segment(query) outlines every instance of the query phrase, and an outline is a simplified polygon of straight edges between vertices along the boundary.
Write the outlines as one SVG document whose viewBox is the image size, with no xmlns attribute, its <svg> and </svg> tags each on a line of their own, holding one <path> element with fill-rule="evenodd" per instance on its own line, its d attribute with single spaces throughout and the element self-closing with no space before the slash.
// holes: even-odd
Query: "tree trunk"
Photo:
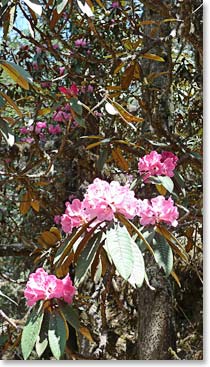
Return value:
<svg viewBox="0 0 210 367">
<path fill-rule="evenodd" d="M 150 283 L 156 290 L 152 290 L 145 284 L 138 292 L 138 332 L 137 355 L 138 359 L 143 360 L 164 360 L 171 359 L 172 354 L 170 352 L 170 348 L 175 349 L 176 343 L 174 324 L 173 299 L 172 287 L 169 279 L 164 276 L 155 263 L 154 263 L 147 267 L 147 273 Z"/>
</svg>

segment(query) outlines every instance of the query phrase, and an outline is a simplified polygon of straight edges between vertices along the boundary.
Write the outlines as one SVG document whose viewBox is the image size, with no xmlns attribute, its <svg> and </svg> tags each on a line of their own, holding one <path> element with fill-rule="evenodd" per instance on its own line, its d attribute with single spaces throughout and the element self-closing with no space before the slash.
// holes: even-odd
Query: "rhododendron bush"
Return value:
<svg viewBox="0 0 210 367">
<path fill-rule="evenodd" d="M 15 243 L 23 245 L 18 256 L 26 253 L 25 271 L 21 283 L 21 299 L 24 309 L 23 321 L 19 329 L 12 321 L 8 325 L 9 335 L 3 343 L 6 352 L 10 347 L 19 348 L 22 359 L 85 359 L 80 356 L 84 339 L 94 346 L 93 359 L 105 358 L 106 348 L 100 338 L 109 323 L 107 309 L 111 297 L 119 310 L 124 308 L 119 284 L 133 292 L 146 285 L 152 293 L 156 290 L 150 275 L 150 264 L 156 264 L 158 274 L 181 286 L 175 263 L 189 263 L 188 248 L 196 220 L 196 228 L 200 230 L 200 213 L 194 188 L 193 178 L 188 179 L 185 187 L 185 175 L 194 177 L 197 167 L 200 163 L 199 138 L 188 147 L 185 141 L 186 133 L 183 140 L 178 135 L 181 112 L 188 113 L 181 107 L 169 118 L 162 103 L 162 94 L 168 95 L 175 87 L 176 64 L 181 56 L 174 50 L 169 59 L 162 50 L 173 37 L 171 33 L 165 38 L 165 27 L 172 27 L 174 22 L 173 5 L 157 11 L 158 20 L 144 19 L 145 2 L 72 0 L 67 1 L 33 2 L 27 0 L 13 4 L 4 2 L 3 43 L 0 49 L 1 90 L 0 95 L 0 135 L 2 146 L 0 173 L 3 178 L 2 188 L 2 213 L 7 219 L 1 218 L 6 244 L 9 237 Z M 99 314 L 98 330 L 94 331 L 94 323 L 89 321 L 94 313 L 93 305 Z M 190 100 L 193 115 L 194 92 L 190 89 L 184 98 Z M 178 98 L 170 94 L 170 103 L 176 105 Z M 183 236 L 188 242 L 184 247 Z M 72 347 L 76 339 L 77 349 Z M 189 196 L 191 185 L 193 189 Z"/>
</svg>

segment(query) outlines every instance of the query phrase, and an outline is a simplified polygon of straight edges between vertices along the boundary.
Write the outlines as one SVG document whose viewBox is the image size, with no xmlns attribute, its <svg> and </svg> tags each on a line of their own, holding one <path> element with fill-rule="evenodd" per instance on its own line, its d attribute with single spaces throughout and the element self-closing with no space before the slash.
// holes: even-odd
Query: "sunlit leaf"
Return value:
<svg viewBox="0 0 210 367">
<path fill-rule="evenodd" d="M 131 274 L 129 278 L 128 277 L 128 282 L 134 287 L 141 287 L 143 283 L 145 276 L 145 270 L 144 259 L 140 249 L 138 247 L 134 241 L 132 241 L 132 245 L 133 257 L 134 261 L 133 262 L 133 266 Z"/>
<path fill-rule="evenodd" d="M 118 112 L 113 106 L 111 103 L 107 102 L 105 105 L 105 108 L 107 112 L 111 115 L 117 115 L 118 113 Z"/>
<path fill-rule="evenodd" d="M 22 196 L 20 204 L 20 211 L 22 215 L 28 214 L 27 213 L 29 210 L 31 206 L 31 197 L 28 191 Z"/>
<path fill-rule="evenodd" d="M 136 123 L 141 122 L 145 121 L 144 120 L 143 118 L 136 116 L 135 116 L 131 114 L 127 111 L 118 103 L 114 101 L 112 101 L 112 105 L 116 108 L 120 115 L 126 123 L 127 122 L 138 122 Z"/>
<path fill-rule="evenodd" d="M 58 311 L 55 311 L 50 314 L 48 336 L 50 348 L 54 357 L 58 360 L 63 356 L 66 343 L 66 327 L 64 319 Z"/>
<path fill-rule="evenodd" d="M 0 119 L 0 136 L 1 134 L 9 146 L 13 146 L 15 142 L 15 137 L 10 127 L 8 126 L 7 122 L 2 119 Z"/>
<path fill-rule="evenodd" d="M 29 8 L 32 8 L 30 9 L 34 11 L 34 12 L 40 16 L 41 16 L 42 12 L 42 7 L 39 2 L 40 1 L 34 0 L 33 1 L 33 2 L 29 0 L 23 0 Z"/>
<path fill-rule="evenodd" d="M 22 67 L 12 62 L 4 61 L 6 60 L 1 60 L 0 63 L 0 65 L 9 76 L 17 83 L 22 87 L 27 90 L 29 89 L 29 83 L 32 83 L 32 79 L 29 73 L 25 71 Z"/>
<path fill-rule="evenodd" d="M 121 83 L 122 89 L 127 89 L 129 86 L 134 77 L 135 64 L 133 63 L 129 65 L 125 70 L 121 78 Z"/>
<path fill-rule="evenodd" d="M 57 9 L 57 13 L 59 14 L 62 13 L 62 12 L 66 6 L 68 2 L 68 0 L 63 0 L 60 2 L 59 3 L 56 8 Z"/>
<path fill-rule="evenodd" d="M 83 4 L 83 2 L 79 0 L 77 0 L 78 5 L 81 11 L 89 17 L 93 17 L 94 16 L 91 5 L 88 5 L 87 0 L 85 2 L 85 4 Z M 90 1 L 89 2 L 90 4 Z"/>
<path fill-rule="evenodd" d="M 94 340 L 89 330 L 87 329 L 89 328 L 84 327 L 80 327 L 80 328 L 79 330 L 82 335 L 85 336 L 85 337 L 89 342 L 94 343 Z"/>
<path fill-rule="evenodd" d="M 25 326 L 23 329 L 21 340 L 21 347 L 24 359 L 27 360 L 30 355 L 32 351 L 39 334 L 41 327 L 44 314 L 40 309 L 40 308 L 39 304 L 38 306 L 34 308 L 29 316 Z"/>
<path fill-rule="evenodd" d="M 152 60 L 161 62 L 165 62 L 164 58 L 163 58 L 160 56 L 154 54 L 148 53 L 144 53 L 146 54 L 141 55 L 141 57 Z"/>
<path fill-rule="evenodd" d="M 129 278 L 132 272 L 134 259 L 133 256 L 133 252 L 132 248 L 133 240 L 125 227 L 115 223 L 114 227 L 106 231 L 106 246 L 108 250 L 109 255 L 112 259 L 116 269 L 122 277 L 126 280 Z"/>
<path fill-rule="evenodd" d="M 112 149 L 112 156 L 114 160 L 118 167 L 120 167 L 122 170 L 127 171 L 129 170 L 129 165 L 127 160 L 123 157 L 121 149 L 119 147 Z"/>
<path fill-rule="evenodd" d="M 47 311 L 44 315 L 42 323 L 40 332 L 38 337 L 37 338 L 35 346 L 36 351 L 38 356 L 41 357 L 41 356 L 44 352 L 46 349 L 48 345 L 48 338 L 49 320 L 49 314 Z"/>
</svg>

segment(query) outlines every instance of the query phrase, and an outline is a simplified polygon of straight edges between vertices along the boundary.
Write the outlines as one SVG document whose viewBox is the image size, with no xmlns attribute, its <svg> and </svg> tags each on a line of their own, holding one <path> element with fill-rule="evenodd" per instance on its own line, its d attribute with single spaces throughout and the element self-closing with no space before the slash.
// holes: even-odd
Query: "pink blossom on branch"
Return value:
<svg viewBox="0 0 210 367">
<path fill-rule="evenodd" d="M 140 159 L 138 163 L 138 169 L 140 174 L 143 175 L 143 180 L 146 181 L 151 176 L 157 176 L 162 175 L 170 177 L 174 177 L 174 170 L 176 166 L 178 159 L 173 153 L 166 151 L 165 151 L 160 154 L 155 151 L 153 151 L 141 158 Z"/>
<path fill-rule="evenodd" d="M 140 218 L 140 224 L 144 226 L 147 225 L 154 225 L 162 222 L 172 226 L 176 227 L 178 223 L 177 220 L 179 216 L 179 213 L 177 208 L 174 204 L 174 202 L 171 198 L 165 199 L 165 197 L 161 195 L 160 195 L 150 200 L 146 199 L 138 201 L 138 208 L 137 213 Z"/>
<path fill-rule="evenodd" d="M 48 275 L 43 268 L 38 268 L 35 273 L 31 273 L 24 292 L 24 295 L 27 301 L 27 306 L 33 306 L 37 301 L 42 300 L 47 300 L 55 298 L 60 298 L 64 299 L 64 301 L 71 304 L 76 290 L 72 283 L 72 282 L 68 274 L 64 279 L 59 279 L 54 275 Z"/>
</svg>

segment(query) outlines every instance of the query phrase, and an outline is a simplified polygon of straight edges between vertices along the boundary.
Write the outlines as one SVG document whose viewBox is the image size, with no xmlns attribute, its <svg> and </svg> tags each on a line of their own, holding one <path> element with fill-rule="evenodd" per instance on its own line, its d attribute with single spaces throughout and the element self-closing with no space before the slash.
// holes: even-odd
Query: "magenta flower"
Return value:
<svg viewBox="0 0 210 367">
<path fill-rule="evenodd" d="M 120 6 L 119 2 L 117 1 L 114 2 L 113 1 L 111 7 L 114 8 L 119 8 Z"/>
<path fill-rule="evenodd" d="M 59 74 L 60 76 L 64 75 L 65 67 L 59 67 Z"/>
<path fill-rule="evenodd" d="M 58 124 L 54 126 L 55 125 L 50 124 L 48 128 L 49 133 L 53 135 L 56 135 L 62 133 L 62 129 L 61 128 L 59 124 L 58 126 Z"/>
<path fill-rule="evenodd" d="M 26 127 L 21 127 L 20 130 L 21 135 L 22 134 L 26 134 L 30 133 L 30 130 Z"/>
<path fill-rule="evenodd" d="M 56 215 L 55 217 L 54 215 L 54 223 L 58 225 L 60 224 L 61 220 L 61 216 L 60 215 Z"/>
<path fill-rule="evenodd" d="M 140 224 L 144 226 L 147 225 L 154 225 L 162 222 L 172 226 L 176 227 L 178 223 L 177 220 L 179 216 L 179 214 L 178 210 L 176 206 L 174 206 L 174 202 L 171 198 L 165 199 L 165 197 L 160 195 L 155 198 L 151 199 L 150 201 L 146 199 L 143 200 L 139 200 L 138 204 L 138 208 L 137 212 L 140 217 Z"/>
<path fill-rule="evenodd" d="M 62 87 L 58 87 L 59 91 L 64 94 L 70 96 L 74 95 L 78 95 L 79 91 L 78 88 L 75 83 L 73 83 L 70 88 Z"/>
<path fill-rule="evenodd" d="M 152 151 L 139 160 L 138 165 L 138 169 L 140 174 L 143 175 L 143 181 L 147 181 L 150 176 L 154 176 L 163 175 L 170 177 L 174 177 L 174 172 L 173 172 L 176 166 L 178 159 L 173 153 L 165 151 L 160 154 L 159 155 L 156 151 Z"/>
<path fill-rule="evenodd" d="M 43 268 L 38 268 L 35 273 L 30 274 L 24 293 L 24 295 L 27 301 L 27 306 L 33 306 L 37 301 L 42 300 L 47 300 L 55 298 L 62 298 L 68 303 L 72 303 L 73 298 L 76 290 L 72 283 L 72 282 L 68 274 L 63 280 L 59 279 L 54 275 L 48 275 Z"/>
<path fill-rule="evenodd" d="M 39 121 L 36 123 L 35 130 L 35 131 L 38 135 L 40 133 L 42 129 L 46 129 L 47 128 L 47 124 L 46 121 L 42 122 L 43 121 Z"/>
<path fill-rule="evenodd" d="M 83 38 L 75 40 L 75 46 L 79 48 L 80 47 L 86 47 L 87 45 L 87 41 L 84 39 Z"/>
<path fill-rule="evenodd" d="M 68 121 L 71 115 L 68 113 L 61 110 L 59 110 L 55 112 L 54 113 L 52 117 L 54 121 L 59 122 L 64 122 Z"/>
</svg>

